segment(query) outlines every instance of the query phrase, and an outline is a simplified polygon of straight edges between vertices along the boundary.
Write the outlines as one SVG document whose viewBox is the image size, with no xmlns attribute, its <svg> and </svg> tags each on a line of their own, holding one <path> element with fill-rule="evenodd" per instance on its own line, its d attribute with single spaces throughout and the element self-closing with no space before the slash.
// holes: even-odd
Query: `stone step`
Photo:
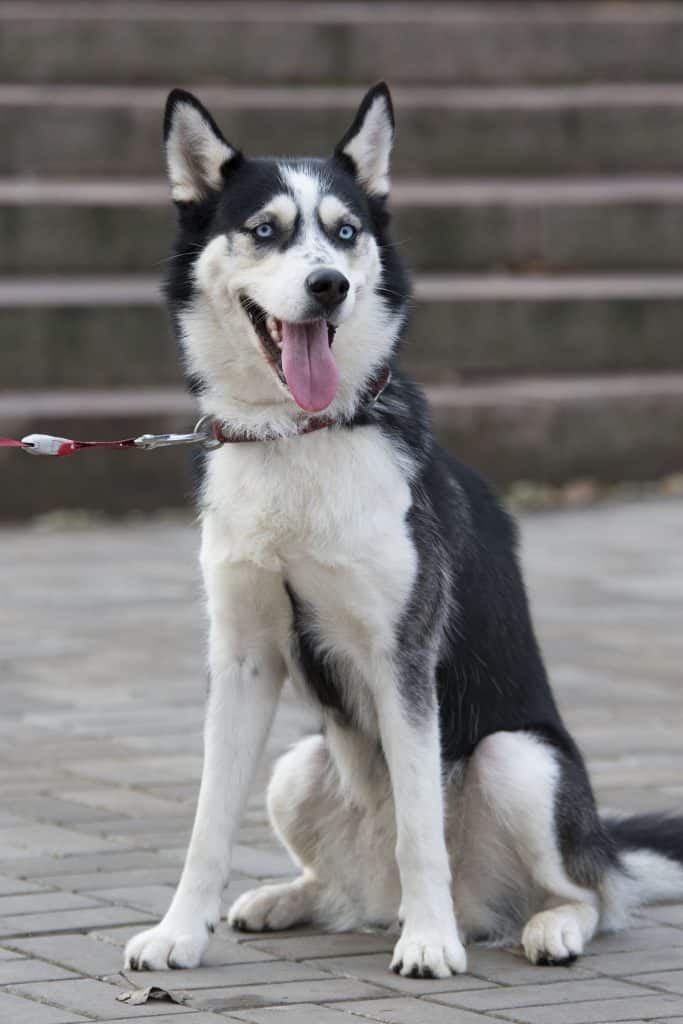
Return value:
<svg viewBox="0 0 683 1024">
<path fill-rule="evenodd" d="M 398 129 L 394 169 L 397 176 L 515 176 L 679 173 L 683 171 L 683 84 L 625 84 L 544 87 L 401 87 L 394 89 Z M 0 175 L 55 176 L 164 176 L 160 123 L 168 88 L 155 86 L 0 85 L 0 113 L 3 125 L 3 145 L 0 151 Z M 349 124 L 362 92 L 357 88 L 256 87 L 226 88 L 207 85 L 197 89 L 231 140 L 250 154 L 295 153 L 311 155 L 328 153 Z M 187 83 L 179 76 L 167 79 L 169 85 Z"/>
<path fill-rule="evenodd" d="M 369 83 L 383 76 L 399 82 L 469 83 L 570 82 L 642 78 L 664 81 L 680 76 L 683 47 L 683 13 L 678 2 L 588 4 L 558 0 L 554 2 L 380 3 L 238 3 L 116 2 L 4 2 L 0 8 L 3 74 L 8 81 L 157 82 L 169 79 L 247 82 Z"/>
<path fill-rule="evenodd" d="M 683 275 L 679 274 L 594 276 L 426 275 L 416 279 L 417 302 L 404 357 L 407 367 L 419 380 L 444 382 L 500 374 L 654 371 L 683 369 L 681 330 L 683 319 Z M 180 371 L 155 278 L 87 278 L 5 279 L 0 282 L 0 308 L 3 325 L 3 387 L 17 388 L 157 385 L 178 382 Z"/>
<path fill-rule="evenodd" d="M 652 271 L 683 268 L 683 176 L 630 178 L 499 180 L 396 180 L 393 185 L 394 233 L 406 258 L 419 271 L 474 271 L 504 269 L 515 271 Z M 164 180 L 92 181 L 1 179 L 0 184 L 0 237 L 8 241 L 0 246 L 0 274 L 97 273 L 148 273 L 163 266 L 176 221 Z"/>
<path fill-rule="evenodd" d="M 463 387 L 437 386 L 428 389 L 437 435 L 450 451 L 479 469 L 501 486 L 523 479 L 557 484 L 581 476 L 603 481 L 646 480 L 683 470 L 683 373 L 558 379 L 529 378 Z M 151 451 L 87 451 L 68 458 L 33 457 L 18 451 L 0 449 L 3 495 L 0 514 L 4 519 L 22 519 L 63 508 L 85 508 L 120 514 L 190 506 L 197 479 L 192 456 L 186 448 Z M 0 395 L 0 434 L 19 438 L 30 432 L 45 432 L 83 439 L 116 439 L 148 432 L 190 429 L 196 414 L 193 401 L 178 389 L 119 391 L 8 392 Z"/>
</svg>

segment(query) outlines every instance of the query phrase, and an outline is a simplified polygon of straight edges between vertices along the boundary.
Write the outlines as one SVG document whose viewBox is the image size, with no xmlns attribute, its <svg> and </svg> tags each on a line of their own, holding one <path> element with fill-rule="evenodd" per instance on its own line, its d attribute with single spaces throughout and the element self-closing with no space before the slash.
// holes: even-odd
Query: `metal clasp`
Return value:
<svg viewBox="0 0 683 1024">
<path fill-rule="evenodd" d="M 216 437 L 213 430 L 213 424 L 215 419 L 212 414 L 205 414 L 195 423 L 194 432 L 198 441 L 205 450 L 212 450 L 221 447 L 223 442 Z"/>
<path fill-rule="evenodd" d="M 220 446 L 221 442 L 215 438 L 211 426 L 214 418 L 210 413 L 201 417 L 191 433 L 183 434 L 170 433 L 162 434 L 143 434 L 135 439 L 135 446 L 144 450 L 152 450 L 163 447 L 178 445 L 200 444 L 206 449 L 211 449 Z"/>
</svg>

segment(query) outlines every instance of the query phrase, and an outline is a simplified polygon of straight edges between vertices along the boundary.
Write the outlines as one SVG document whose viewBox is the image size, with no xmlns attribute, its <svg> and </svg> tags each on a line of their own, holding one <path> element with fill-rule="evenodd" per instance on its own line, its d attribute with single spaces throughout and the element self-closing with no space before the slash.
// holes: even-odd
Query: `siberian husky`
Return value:
<svg viewBox="0 0 683 1024">
<path fill-rule="evenodd" d="M 286 677 L 321 708 L 322 732 L 299 743 L 277 762 L 267 794 L 272 827 L 301 871 L 292 882 L 263 886 L 241 896 L 228 914 L 232 927 L 254 932 L 308 923 L 339 930 L 401 925 L 390 966 L 402 975 L 440 978 L 466 970 L 466 942 L 520 943 L 534 965 L 573 962 L 598 928 L 617 928 L 641 901 L 683 894 L 683 824 L 667 819 L 600 820 L 582 757 L 558 714 L 534 634 L 516 555 L 516 528 L 485 481 L 437 445 L 422 391 L 402 375 L 395 360 L 410 306 L 409 284 L 389 234 L 390 157 L 395 125 L 388 88 L 381 83 L 367 93 L 350 127 L 328 159 L 248 159 L 225 139 L 211 116 L 194 96 L 176 89 L 169 97 L 165 120 L 167 165 L 180 225 L 166 292 L 190 380 L 204 413 L 215 418 L 227 443 L 208 454 L 201 500 L 201 557 L 210 621 L 210 675 L 203 773 L 193 833 L 178 890 L 162 922 L 129 941 L 125 962 L 136 970 L 198 966 L 216 924 L 241 811 Z"/>
</svg>

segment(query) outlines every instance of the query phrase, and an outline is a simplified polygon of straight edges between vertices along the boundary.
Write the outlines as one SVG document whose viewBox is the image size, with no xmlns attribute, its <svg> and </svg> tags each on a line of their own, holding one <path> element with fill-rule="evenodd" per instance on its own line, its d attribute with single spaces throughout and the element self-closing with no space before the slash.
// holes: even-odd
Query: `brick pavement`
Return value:
<svg viewBox="0 0 683 1024">
<path fill-rule="evenodd" d="M 385 935 L 319 935 L 309 929 L 245 938 L 220 925 L 201 969 L 127 976 L 122 972 L 122 949 L 129 935 L 159 916 L 170 900 L 187 841 L 201 764 L 204 634 L 196 566 L 197 531 L 187 523 L 159 522 L 5 529 L 0 534 L 3 600 L 0 606 L 0 794 L 0 1024 L 69 1024 L 89 1020 L 137 1021 L 152 1016 L 157 1024 L 217 1024 L 221 1020 L 254 1024 L 342 1024 L 353 1020 L 408 1024 L 484 1024 L 491 1021 L 559 1024 L 659 1021 L 683 1024 L 683 903 L 645 909 L 628 932 L 599 938 L 572 969 L 531 967 L 516 951 L 471 949 L 469 975 L 445 981 L 403 980 L 387 971 L 392 939 Z M 563 709 L 590 762 L 601 804 L 612 810 L 675 809 L 683 806 L 683 629 L 683 502 L 665 499 L 528 517 L 523 522 L 524 558 L 539 630 Z M 258 879 L 289 875 L 291 864 L 269 835 L 262 796 L 268 768 L 264 763 L 248 805 L 226 903 Z M 315 726 L 315 716 L 285 695 L 269 745 L 268 760 Z M 136 1006 L 115 999 L 120 992 L 151 983 L 187 992 L 184 1005 L 157 1002 Z"/>
</svg>

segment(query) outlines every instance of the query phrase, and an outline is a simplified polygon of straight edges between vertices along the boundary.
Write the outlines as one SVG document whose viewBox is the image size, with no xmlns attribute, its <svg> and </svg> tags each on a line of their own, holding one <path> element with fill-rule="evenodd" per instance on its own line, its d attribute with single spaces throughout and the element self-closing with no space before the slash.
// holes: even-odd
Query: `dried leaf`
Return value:
<svg viewBox="0 0 683 1024">
<path fill-rule="evenodd" d="M 132 1005 L 141 1005 L 153 1000 L 166 1001 L 176 1004 L 182 1005 L 186 1003 L 187 997 L 186 993 L 169 991 L 157 986 L 150 986 L 144 989 L 135 989 L 120 993 L 116 998 L 119 1001 L 126 1002 Z"/>
</svg>

